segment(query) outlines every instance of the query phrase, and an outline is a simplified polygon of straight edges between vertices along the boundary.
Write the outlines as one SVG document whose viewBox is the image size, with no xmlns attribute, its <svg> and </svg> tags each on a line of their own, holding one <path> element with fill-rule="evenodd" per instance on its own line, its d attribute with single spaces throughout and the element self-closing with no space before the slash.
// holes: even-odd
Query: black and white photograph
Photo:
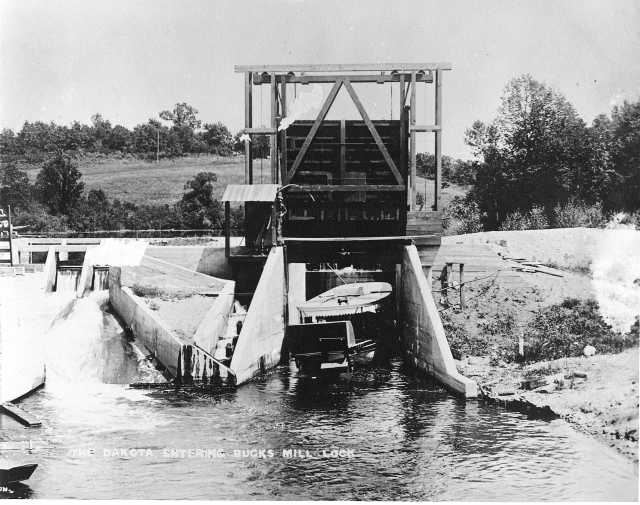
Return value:
<svg viewBox="0 0 640 505">
<path fill-rule="evenodd" d="M 466 502 L 638 502 L 639 496 L 640 196 L 640 2 L 633 0 L 0 0 L 0 499 L 76 500 Z"/>
</svg>

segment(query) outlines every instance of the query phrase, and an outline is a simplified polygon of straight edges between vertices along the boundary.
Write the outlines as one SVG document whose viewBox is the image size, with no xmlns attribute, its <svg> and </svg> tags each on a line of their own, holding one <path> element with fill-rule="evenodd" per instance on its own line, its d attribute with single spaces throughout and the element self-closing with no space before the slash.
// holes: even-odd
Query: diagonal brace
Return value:
<svg viewBox="0 0 640 505">
<path fill-rule="evenodd" d="M 346 78 L 344 82 L 345 87 L 352 99 L 376 143 L 384 158 L 387 164 L 391 170 L 398 184 L 400 185 L 404 184 L 403 179 L 381 138 L 363 106 L 352 85 Z"/>
<path fill-rule="evenodd" d="M 287 181 L 283 181 L 283 185 L 289 183 L 300 166 L 305 155 L 326 116 L 334 101 L 343 83 L 343 79 L 337 79 L 325 101 L 309 132 L 306 137 L 304 142 L 292 166 L 287 175 Z"/>
</svg>

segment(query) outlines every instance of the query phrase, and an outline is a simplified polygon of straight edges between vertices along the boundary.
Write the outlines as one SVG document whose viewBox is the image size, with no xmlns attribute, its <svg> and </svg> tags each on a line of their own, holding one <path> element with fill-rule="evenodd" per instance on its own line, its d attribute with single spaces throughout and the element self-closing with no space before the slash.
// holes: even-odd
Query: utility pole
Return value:
<svg viewBox="0 0 640 505">
<path fill-rule="evenodd" d="M 161 130 L 157 129 L 157 146 L 156 157 L 156 161 L 159 162 L 159 137 L 160 131 Z"/>
</svg>

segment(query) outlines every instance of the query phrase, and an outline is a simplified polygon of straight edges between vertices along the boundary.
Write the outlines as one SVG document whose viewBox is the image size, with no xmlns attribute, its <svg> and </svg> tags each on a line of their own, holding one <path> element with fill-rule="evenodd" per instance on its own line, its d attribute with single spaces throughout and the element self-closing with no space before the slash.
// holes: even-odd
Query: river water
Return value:
<svg viewBox="0 0 640 505">
<path fill-rule="evenodd" d="M 78 301 L 59 318 L 45 338 L 49 376 L 46 388 L 21 402 L 22 407 L 44 420 L 42 429 L 27 429 L 3 417 L 0 432 L 2 456 L 32 459 L 40 465 L 26 485 L 13 486 L 11 497 L 56 498 L 288 499 L 445 500 L 637 500 L 638 467 L 610 448 L 573 430 L 566 422 L 540 420 L 475 401 L 462 401 L 431 381 L 413 376 L 398 359 L 382 367 L 359 371 L 352 379 L 332 384 L 311 382 L 283 367 L 262 380 L 235 389 L 204 394 L 166 388 L 141 390 L 127 388 L 133 381 L 158 381 L 162 378 L 132 348 L 115 319 L 105 310 L 106 294 L 97 293 Z M 16 447 L 32 438 L 32 454 Z"/>
</svg>

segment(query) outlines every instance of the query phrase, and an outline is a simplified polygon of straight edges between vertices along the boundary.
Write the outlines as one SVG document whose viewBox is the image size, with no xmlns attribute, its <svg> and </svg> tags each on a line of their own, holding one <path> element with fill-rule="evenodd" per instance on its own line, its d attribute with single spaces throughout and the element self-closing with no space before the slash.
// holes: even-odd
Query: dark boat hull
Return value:
<svg viewBox="0 0 640 505">
<path fill-rule="evenodd" d="M 20 482 L 29 479 L 37 467 L 37 464 L 27 464 L 17 465 L 7 464 L 0 462 L 0 484 L 5 485 Z"/>
</svg>

